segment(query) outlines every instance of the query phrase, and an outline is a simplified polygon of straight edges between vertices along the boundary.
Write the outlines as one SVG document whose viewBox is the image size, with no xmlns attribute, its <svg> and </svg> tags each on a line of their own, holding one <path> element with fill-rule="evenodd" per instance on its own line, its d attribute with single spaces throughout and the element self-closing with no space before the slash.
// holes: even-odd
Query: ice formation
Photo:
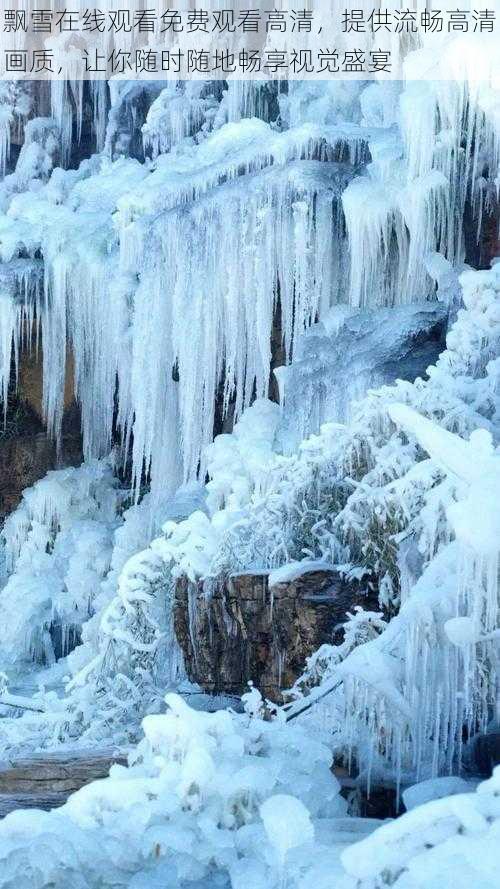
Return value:
<svg viewBox="0 0 500 889">
<path fill-rule="evenodd" d="M 212 476 L 208 486 L 207 513 L 198 511 L 182 523 L 168 524 L 153 545 L 173 574 L 209 578 L 231 570 L 274 569 L 269 577 L 290 577 L 320 560 L 361 578 L 378 591 L 381 607 L 394 616 L 387 626 L 378 616 L 361 614 L 352 629 L 352 643 L 320 650 L 287 710 L 288 719 L 305 709 L 312 720 L 312 700 L 323 700 L 323 716 L 337 734 L 337 744 L 355 756 L 366 777 L 387 772 L 420 778 L 457 769 L 463 757 L 463 731 L 470 737 L 494 720 L 498 698 L 498 457 L 491 442 L 498 437 L 498 399 L 500 266 L 489 271 L 464 273 L 461 280 L 464 305 L 448 335 L 447 346 L 426 381 L 404 382 L 369 393 L 355 408 L 349 425 L 325 424 L 319 435 L 305 439 L 297 455 L 283 456 L 279 451 L 279 428 L 268 420 L 266 402 L 256 402 L 230 436 L 219 436 L 206 455 Z"/>
<path fill-rule="evenodd" d="M 369 395 L 353 410 L 349 400 L 365 391 L 375 368 L 362 332 L 379 326 L 388 354 L 405 331 L 424 330 L 427 318 L 443 318 L 461 297 L 456 278 L 464 257 L 463 218 L 467 201 L 473 201 L 479 169 L 489 196 L 481 210 L 493 212 L 492 184 L 497 158 L 493 132 L 479 96 L 472 93 L 473 125 L 464 111 L 459 85 L 435 85 L 436 121 L 455 120 L 444 143 L 439 133 L 432 151 L 422 110 L 420 130 L 404 109 L 410 100 L 419 110 L 423 99 L 413 85 L 291 84 L 286 95 L 273 89 L 242 91 L 235 86 L 146 88 L 149 110 L 141 131 L 151 160 L 131 159 L 123 140 L 140 85 L 113 87 L 105 151 L 66 171 L 58 167 L 57 121 L 36 118 L 25 125 L 26 137 L 15 171 L 4 178 L 0 241 L 7 285 L 1 317 L 5 393 L 10 376 L 10 356 L 41 337 L 44 367 L 44 405 L 49 431 L 59 435 L 66 351 L 72 349 L 87 461 L 108 452 L 118 428 L 123 459 L 131 451 L 134 494 L 151 469 L 153 493 L 120 517 L 118 494 L 111 483 L 111 514 L 96 506 L 106 551 L 84 603 L 56 562 L 64 528 L 56 536 L 54 552 L 42 554 L 61 594 L 52 596 L 36 581 L 32 603 L 16 611 L 16 659 L 32 652 L 39 661 L 48 628 L 56 615 L 84 639 L 68 661 L 71 718 L 60 719 L 57 735 L 105 731 L 94 708 L 114 709 L 113 732 L 158 698 L 158 688 L 183 674 L 169 621 L 169 604 L 176 575 L 209 579 L 224 571 L 277 567 L 306 559 L 340 565 L 376 588 L 382 606 L 396 622 L 371 643 L 385 693 L 368 698 L 362 655 L 354 651 L 339 674 L 344 712 L 357 715 L 340 742 L 370 768 L 389 767 L 424 774 L 455 768 L 461 757 L 460 730 L 465 718 L 471 732 L 486 727 L 495 695 L 495 668 L 478 699 L 463 688 L 463 714 L 454 711 L 454 690 L 438 686 L 444 663 L 460 687 L 464 662 L 478 670 L 494 660 L 495 593 L 492 569 L 484 575 L 486 611 L 467 591 L 479 582 L 475 574 L 453 580 L 456 555 L 459 517 L 445 507 L 463 494 L 463 481 L 438 460 L 423 460 L 417 430 L 400 431 L 391 404 L 403 402 L 462 438 L 481 428 L 497 436 L 498 268 L 462 277 L 465 306 L 448 336 L 448 347 L 426 382 L 401 383 Z M 427 680 L 414 684 L 415 708 L 403 705 L 381 748 L 372 718 L 385 724 L 387 703 L 405 701 L 409 676 L 427 675 L 430 601 L 420 606 L 444 573 L 449 584 L 441 592 L 435 694 L 429 696 Z M 327 380 L 345 335 L 361 330 L 359 357 L 352 360 L 360 381 L 340 402 Z M 290 367 L 279 371 L 286 412 L 266 400 L 272 363 L 271 332 L 277 326 Z M 9 566 L 8 591 L 33 584 L 32 555 L 37 533 L 27 529 L 24 561 Z M 183 508 L 162 509 L 181 480 L 209 473 L 205 495 L 188 496 Z M 472 613 L 483 634 L 475 661 L 452 638 Z M 234 432 L 212 440 L 217 399 L 234 423 Z M 322 337 L 317 378 L 305 390 L 319 330 Z M 346 228 L 352 263 L 349 288 L 345 287 Z M 299 416 L 294 404 L 315 403 L 316 415 Z M 448 744 L 430 749 L 438 722 Z M 51 513 L 43 497 L 43 534 L 50 533 Z M 389 111 L 398 95 L 401 108 L 399 129 Z M 390 333 L 389 309 L 398 317 L 397 332 Z M 23 507 L 6 528 L 24 524 Z M 163 533 L 150 544 L 151 533 L 168 519 Z M 391 208 L 373 199 L 375 186 Z M 417 253 L 427 259 L 412 271 Z M 271 123 L 245 114 L 271 115 Z M 422 303 L 436 294 L 442 304 Z"/>
<path fill-rule="evenodd" d="M 499 494 L 500 264 L 478 271 L 465 267 L 487 265 L 497 245 L 500 138 L 497 92 L 474 79 L 468 61 L 461 81 L 414 82 L 410 72 L 423 56 L 407 59 L 407 82 L 253 83 L 59 82 L 41 95 L 34 84 L 2 85 L 0 104 L 0 395 L 6 412 L 23 352 L 43 352 L 43 412 L 49 435 L 61 442 L 67 359 L 74 363 L 85 459 L 81 467 L 57 470 L 28 490 L 1 532 L 5 566 L 0 633 L 0 745 L 6 756 L 32 748 L 136 742 L 143 717 L 145 737 L 124 768 L 75 795 L 57 813 L 12 815 L 0 824 L 0 886 L 35 886 L 114 886 L 293 887 L 351 887 L 444 885 L 443 869 L 462 868 L 470 885 L 487 886 L 495 867 L 488 849 L 498 833 L 498 773 L 474 794 L 460 794 L 419 806 L 339 857 L 346 844 L 373 827 L 344 819 L 346 807 L 330 769 L 332 757 L 350 767 L 363 787 L 384 780 L 403 787 L 430 779 L 415 795 L 440 797 L 435 776 L 455 776 L 469 763 L 473 737 L 499 724 Z M 356 609 L 347 618 L 342 643 L 321 646 L 270 722 L 257 688 L 244 695 L 245 714 L 195 712 L 181 699 L 165 690 L 186 691 L 184 668 L 172 624 L 172 597 L 178 576 L 203 582 L 207 597 L 216 579 L 241 570 L 270 573 L 270 586 L 321 566 L 358 579 L 378 602 L 377 610 Z M 436 362 L 428 338 L 449 323 L 446 347 Z M 404 380 L 396 365 L 411 342 Z"/>
<path fill-rule="evenodd" d="M 177 695 L 168 695 L 166 715 L 148 717 L 144 722 L 145 737 L 132 755 L 129 768 L 114 766 L 110 777 L 80 790 L 63 808 L 51 813 L 13 813 L 0 823 L 0 886 L 26 885 L 27 874 L 33 889 L 79 885 L 89 888 L 104 884 L 136 888 L 157 885 L 259 887 L 303 885 L 303 871 L 311 875 L 316 867 L 311 851 L 325 853 L 323 883 L 326 887 L 332 861 L 338 860 L 338 848 L 329 849 L 326 840 L 327 829 L 339 819 L 341 829 L 347 807 L 329 770 L 330 756 L 328 748 L 307 736 L 304 730 L 222 711 L 211 714 L 193 711 Z M 319 833 L 314 846 L 312 818 Z M 341 849 L 343 845 L 341 833 L 337 840 Z"/>
<path fill-rule="evenodd" d="M 350 541 L 350 557 L 357 551 L 362 562 L 369 556 L 369 566 L 385 583 L 380 583 L 381 605 L 388 589 L 393 596 L 398 584 L 402 608 L 382 634 L 340 659 L 333 648 L 329 667 L 327 652 L 322 651 L 325 690 L 342 686 L 347 695 L 346 706 L 353 720 L 350 740 L 360 751 L 366 741 L 364 765 L 370 771 L 380 755 L 391 760 L 394 770 L 415 768 L 418 776 L 452 770 L 462 754 L 464 724 L 469 737 L 497 717 L 498 693 L 498 456 L 493 449 L 491 435 L 498 441 L 498 266 L 490 272 L 466 273 L 463 277 L 465 307 L 448 336 L 448 348 L 430 373 L 429 382 L 383 390 L 362 405 L 357 420 L 367 422 L 370 401 L 380 424 L 383 411 L 408 434 L 410 448 L 413 436 L 432 459 L 423 461 L 413 451 L 413 459 L 406 465 L 408 447 L 400 439 L 397 449 L 390 425 L 378 446 L 365 431 L 359 433 L 372 451 L 368 460 L 373 466 L 338 514 L 334 528 Z M 365 480 L 381 485 L 369 495 Z M 376 740 L 378 724 L 383 735 L 382 748 Z M 378 525 L 392 536 L 380 539 Z M 455 433 L 471 435 L 468 443 Z M 417 406 L 418 414 L 407 405 Z"/>
<path fill-rule="evenodd" d="M 412 889 L 450 885 L 450 878 L 460 886 L 491 887 L 494 883 L 498 865 L 497 847 L 500 823 L 499 769 L 473 793 L 463 793 L 418 806 L 398 820 L 377 827 L 377 822 L 344 817 L 346 802 L 340 797 L 338 782 L 331 776 L 329 750 L 302 728 L 264 721 L 257 716 L 194 712 L 176 695 L 168 695 L 166 714 L 144 719 L 144 738 L 131 756 L 129 767 L 114 765 L 110 776 L 75 793 L 62 808 L 52 812 L 28 811 L 11 813 L 0 824 L 0 886 L 65 889 L 69 884 L 94 889 L 104 884 L 131 889 L 161 885 L 264 889 L 305 889 L 313 883 L 318 889 L 390 886 Z"/>
<path fill-rule="evenodd" d="M 41 748 L 64 742 L 88 747 L 91 743 L 126 741 L 136 736 L 144 712 L 156 712 L 166 688 L 184 678 L 182 657 L 173 634 L 168 593 L 170 581 L 163 561 L 148 546 L 151 536 L 151 495 L 147 495 L 135 506 L 129 490 L 119 483 L 110 458 L 52 472 L 25 492 L 19 508 L 6 520 L 2 534 L 4 569 L 5 620 L 0 631 L 0 664 L 9 676 L 6 692 L 0 699 L 14 707 L 12 691 L 30 689 L 32 698 L 18 697 L 21 710 L 29 710 L 24 719 L 2 720 L 2 747 L 20 752 L 24 746 Z M 204 505 L 204 493 L 197 484 L 180 488 L 175 496 L 155 505 L 165 520 L 180 521 Z"/>
<path fill-rule="evenodd" d="M 288 577 L 311 564 L 337 565 L 378 590 L 380 605 L 387 615 L 362 612 L 354 617 L 341 647 L 322 646 L 285 708 L 286 716 L 318 720 L 332 729 L 335 748 L 354 758 L 368 779 L 390 772 L 408 781 L 457 769 L 464 754 L 462 731 L 465 723 L 469 736 L 487 727 L 498 699 L 498 594 L 494 567 L 497 556 L 496 455 L 490 440 L 498 435 L 498 386 L 500 265 L 490 271 L 465 273 L 461 280 L 464 304 L 447 338 L 447 347 L 426 381 L 404 382 L 374 391 L 358 403 L 347 426 L 331 422 L 303 442 L 297 454 L 283 455 L 280 448 L 282 415 L 277 405 L 261 399 L 245 412 L 231 435 L 219 435 L 205 453 L 210 479 L 204 492 L 198 486 L 181 489 L 163 508 L 164 532 L 150 543 L 150 496 L 118 516 L 117 505 L 125 495 L 110 478 L 108 493 L 89 501 L 114 549 L 103 552 L 103 580 L 95 577 L 91 619 L 82 626 L 83 645 L 77 647 L 64 664 L 69 676 L 66 696 L 57 704 L 44 702 L 50 717 L 31 714 L 5 724 L 5 745 L 17 748 L 21 737 L 45 746 L 59 739 L 125 738 L 133 735 L 144 708 L 157 708 L 162 686 L 182 678 L 182 665 L 169 622 L 169 605 L 173 583 L 178 575 L 209 580 L 226 571 L 274 569 Z M 51 535 L 52 483 L 50 477 L 25 495 L 25 503 L 9 520 L 4 533 L 13 557 L 8 589 L 22 589 L 33 568 L 32 548 Z M 42 612 L 29 602 L 21 604 L 26 618 L 5 626 L 6 641 L 13 627 L 46 630 L 49 612 L 66 607 L 72 592 L 65 565 Z M 67 521 L 70 541 L 72 524 L 88 506 L 86 486 L 96 470 L 63 470 L 82 487 L 84 499 Z M 42 556 L 52 573 L 58 570 L 57 554 L 65 539 L 63 522 L 51 554 Z M 30 653 L 25 639 L 10 648 L 17 657 Z M 41 525 L 31 526 L 31 514 L 40 514 Z M 72 501 L 69 487 L 60 504 Z M 14 562 L 23 547 L 27 555 Z"/>
<path fill-rule="evenodd" d="M 4 621 L 0 630 L 0 645 L 3 664 L 32 661 L 48 664 L 67 654 L 86 623 L 94 612 L 102 581 L 110 569 L 113 533 L 120 522 L 119 512 L 127 493 L 119 489 L 110 464 L 104 461 L 76 469 L 72 468 L 52 472 L 25 493 L 21 505 L 6 521 L 2 533 L 8 578 L 2 592 Z"/>
<path fill-rule="evenodd" d="M 495 209 L 499 150 L 491 92 L 466 83 L 373 84 L 354 83 L 291 83 L 286 90 L 271 84 L 203 83 L 159 85 L 111 83 L 109 107 L 101 84 L 85 90 L 77 83 L 53 82 L 47 120 L 29 120 L 19 161 L 2 185 L 1 257 L 12 278 L 12 310 L 2 318 L 2 392 L 6 391 L 11 339 L 16 351 L 23 334 L 31 337 L 34 316 L 42 334 L 44 366 L 44 408 L 50 432 L 60 435 L 66 351 L 73 351 L 86 459 L 106 456 L 116 427 L 121 431 L 124 455 L 131 449 L 135 488 L 150 474 L 155 491 L 205 472 L 204 449 L 213 438 L 215 400 L 222 395 L 222 411 L 237 419 L 254 398 L 268 395 L 272 360 L 271 333 L 278 320 L 284 357 L 291 357 L 304 330 L 338 303 L 358 307 L 393 306 L 432 299 L 436 286 L 422 259 L 438 250 L 458 267 L 465 257 L 463 218 L 472 203 L 479 237 L 483 217 Z M 91 103 L 94 145 L 105 149 L 73 169 L 61 170 L 81 136 L 84 101 Z M 5 119 L 25 120 L 31 109 L 7 95 Z M 141 125 L 133 108 L 147 108 Z M 149 159 L 140 163 L 141 143 Z"/>
<path fill-rule="evenodd" d="M 383 826 L 370 837 L 344 851 L 341 860 L 352 879 L 344 885 L 366 888 L 376 885 L 410 889 L 448 885 L 488 887 L 495 883 L 498 864 L 497 846 L 499 826 L 499 768 L 492 778 L 479 786 L 476 793 L 451 796 L 420 806 L 392 823 Z"/>
</svg>

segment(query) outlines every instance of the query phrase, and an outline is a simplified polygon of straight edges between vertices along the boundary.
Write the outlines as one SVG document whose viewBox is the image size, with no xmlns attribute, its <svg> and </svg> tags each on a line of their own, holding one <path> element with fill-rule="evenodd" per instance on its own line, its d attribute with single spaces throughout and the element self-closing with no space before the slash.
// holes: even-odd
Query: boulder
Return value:
<svg viewBox="0 0 500 889">
<path fill-rule="evenodd" d="M 483 734 L 477 735 L 473 740 L 473 759 L 474 765 L 478 773 L 486 777 L 491 776 L 494 768 L 500 764 L 500 729 L 496 729 Z"/>
<path fill-rule="evenodd" d="M 306 659 L 322 644 L 333 640 L 336 628 L 345 620 L 346 612 L 356 605 L 368 603 L 366 592 L 357 581 L 347 581 L 335 570 L 312 565 L 300 572 L 296 571 L 282 582 L 274 582 L 266 570 L 235 574 L 209 581 L 195 583 L 182 576 L 176 583 L 173 614 L 175 632 L 183 653 L 189 679 L 210 693 L 239 695 L 245 691 L 250 680 L 269 700 L 282 701 L 281 689 L 289 688 L 303 671 Z"/>
</svg>

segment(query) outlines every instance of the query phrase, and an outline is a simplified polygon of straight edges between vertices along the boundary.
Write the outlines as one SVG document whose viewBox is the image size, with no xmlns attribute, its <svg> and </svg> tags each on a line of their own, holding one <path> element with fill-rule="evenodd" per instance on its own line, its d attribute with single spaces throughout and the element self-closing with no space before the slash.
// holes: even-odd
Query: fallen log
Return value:
<svg viewBox="0 0 500 889">
<path fill-rule="evenodd" d="M 112 764 L 126 764 L 127 760 L 125 751 L 117 749 L 103 749 L 96 751 L 88 750 L 79 752 L 63 753 L 51 753 L 27 756 L 0 762 L 0 797 L 8 794 L 19 795 L 54 795 L 68 795 L 94 780 L 108 776 Z"/>
<path fill-rule="evenodd" d="M 0 696 L 0 705 L 24 710 L 43 713 L 46 710 L 41 706 L 39 702 L 35 703 L 29 698 L 11 694 L 6 692 Z"/>
</svg>

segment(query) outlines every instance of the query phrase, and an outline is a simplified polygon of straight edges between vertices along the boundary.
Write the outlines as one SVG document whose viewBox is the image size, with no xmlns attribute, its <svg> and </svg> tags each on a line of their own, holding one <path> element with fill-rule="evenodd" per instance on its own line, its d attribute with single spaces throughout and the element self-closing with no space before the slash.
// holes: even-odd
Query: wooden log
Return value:
<svg viewBox="0 0 500 889">
<path fill-rule="evenodd" d="M 44 712 L 44 708 L 39 703 L 35 703 L 29 698 L 4 692 L 0 697 L 0 705 L 10 707 L 17 709 L 27 710 L 35 712 Z"/>
<path fill-rule="evenodd" d="M 94 780 L 108 776 L 111 766 L 115 763 L 126 764 L 126 753 L 117 749 L 104 749 L 97 751 L 81 751 L 81 753 L 61 754 L 43 754 L 8 761 L 0 762 L 0 796 L 9 794 L 22 795 L 66 794 L 66 796 Z"/>
</svg>

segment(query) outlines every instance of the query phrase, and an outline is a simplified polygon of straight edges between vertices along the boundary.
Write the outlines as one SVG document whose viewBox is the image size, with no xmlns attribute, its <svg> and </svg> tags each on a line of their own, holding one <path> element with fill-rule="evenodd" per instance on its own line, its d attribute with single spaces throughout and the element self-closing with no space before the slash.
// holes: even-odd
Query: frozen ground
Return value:
<svg viewBox="0 0 500 889">
<path fill-rule="evenodd" d="M 167 713 L 144 720 L 145 738 L 130 757 L 130 767 L 114 765 L 109 778 L 93 783 L 74 794 L 63 807 L 48 813 L 29 811 L 12 813 L 0 822 L 0 886 L 4 889 L 67 889 L 69 883 L 77 889 L 96 889 L 107 886 L 149 889 L 155 886 L 251 889 L 304 888 L 313 884 L 320 889 L 388 886 L 409 889 L 447 885 L 491 889 L 497 876 L 500 821 L 500 774 L 480 785 L 475 793 L 458 794 L 413 808 L 407 815 L 381 826 L 367 819 L 345 818 L 346 804 L 329 769 L 330 751 L 302 727 L 263 721 L 258 714 L 262 701 L 255 691 L 246 696 L 246 715 L 235 716 L 224 710 L 211 714 L 193 711 L 176 695 L 167 696 Z"/>
</svg>

